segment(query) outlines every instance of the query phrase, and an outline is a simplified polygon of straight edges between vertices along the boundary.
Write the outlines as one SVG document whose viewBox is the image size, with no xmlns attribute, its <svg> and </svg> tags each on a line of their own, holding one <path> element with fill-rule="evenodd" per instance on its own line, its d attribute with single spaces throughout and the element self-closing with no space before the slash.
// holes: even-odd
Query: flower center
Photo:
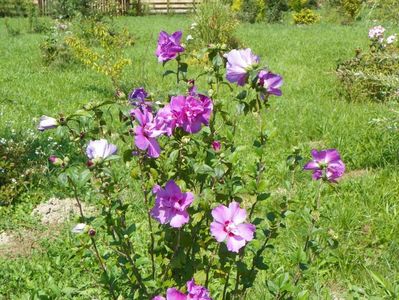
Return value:
<svg viewBox="0 0 399 300">
<path fill-rule="evenodd" d="M 226 221 L 224 225 L 224 231 L 230 236 L 234 236 L 235 234 L 236 226 L 233 222 L 229 221 Z"/>
</svg>

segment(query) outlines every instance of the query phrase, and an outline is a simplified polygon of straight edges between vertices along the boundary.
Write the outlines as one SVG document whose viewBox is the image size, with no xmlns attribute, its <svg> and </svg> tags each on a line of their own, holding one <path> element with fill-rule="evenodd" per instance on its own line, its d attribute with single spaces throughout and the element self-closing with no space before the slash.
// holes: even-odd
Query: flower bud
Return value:
<svg viewBox="0 0 399 300">
<path fill-rule="evenodd" d="M 212 147 L 215 152 L 219 152 L 221 149 L 221 142 L 217 140 L 216 140 L 212 142 Z"/>
<path fill-rule="evenodd" d="M 94 166 L 94 162 L 92 160 L 88 160 L 86 164 L 89 168 L 93 167 Z"/>
<path fill-rule="evenodd" d="M 96 234 L 96 230 L 92 228 L 90 228 L 88 232 L 89 236 L 94 237 Z"/>
</svg>

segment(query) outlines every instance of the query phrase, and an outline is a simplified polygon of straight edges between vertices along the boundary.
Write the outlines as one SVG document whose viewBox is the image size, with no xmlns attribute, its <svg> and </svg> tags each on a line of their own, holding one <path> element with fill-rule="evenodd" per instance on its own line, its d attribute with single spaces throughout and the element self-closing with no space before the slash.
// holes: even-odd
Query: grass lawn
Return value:
<svg viewBox="0 0 399 300">
<path fill-rule="evenodd" d="M 271 98 L 271 108 L 266 121 L 272 136 L 268 148 L 267 168 L 268 188 L 272 193 L 270 208 L 284 197 L 288 175 L 284 161 L 294 147 L 299 147 L 307 160 L 312 148 L 338 148 L 347 167 L 347 173 L 340 184 L 324 191 L 322 209 L 324 217 L 321 221 L 324 227 L 332 229 L 338 237 L 338 248 L 324 251 L 317 261 L 317 272 L 310 270 L 301 286 L 310 291 L 311 299 L 391 299 L 388 292 L 399 288 L 399 220 L 398 216 L 399 184 L 398 152 L 399 140 L 397 133 L 382 130 L 369 124 L 370 119 L 391 115 L 391 105 L 371 102 L 348 102 L 339 95 L 340 88 L 334 74 L 337 61 L 352 57 L 356 47 L 368 47 L 367 32 L 371 24 L 359 23 L 349 26 L 322 23 L 311 26 L 241 24 L 236 34 L 242 42 L 260 56 L 262 61 L 284 77 L 283 97 Z M 71 112 L 89 100 L 112 97 L 114 92 L 108 79 L 80 65 L 61 68 L 43 66 L 39 45 L 43 38 L 40 34 L 24 34 L 14 37 L 7 34 L 4 21 L 0 19 L 0 137 L 17 138 L 36 126 L 41 114 L 53 115 L 59 112 Z M 40 245 L 30 254 L 11 258 L 0 253 L 0 299 L 89 299 L 99 297 L 95 280 L 85 269 L 94 268 L 92 260 L 79 261 L 74 255 L 74 238 L 70 233 L 71 223 L 54 228 L 54 235 L 48 234 L 35 243 Z M 161 80 L 162 68 L 153 55 L 159 30 L 171 31 L 189 28 L 191 21 L 187 16 L 120 17 L 117 21 L 128 27 L 135 37 L 135 45 L 129 50 L 133 63 L 125 72 L 123 85 L 131 88 L 143 86 L 157 94 L 165 95 L 173 86 L 173 81 L 168 79 Z M 293 218 L 281 232 L 274 248 L 267 253 L 269 269 L 262 274 L 247 299 L 273 299 L 267 290 L 266 282 L 295 267 L 290 263 L 303 243 L 307 228 L 299 218 Z M 39 188 L 27 191 L 13 207 L 0 207 L 0 230 L 12 230 L 23 235 L 30 230 L 40 232 L 47 231 L 30 213 L 35 205 L 54 196 L 66 197 L 49 174 Z M 294 210 L 303 207 L 303 203 L 314 197 L 315 183 L 309 181 L 310 173 L 298 173 L 296 177 L 298 188 L 293 189 L 292 201 Z M 243 141 L 251 134 L 250 120 L 244 119 L 245 125 L 238 134 Z M 38 143 L 48 143 L 49 133 L 35 134 Z M 10 20 L 15 23 L 26 21 Z"/>
</svg>

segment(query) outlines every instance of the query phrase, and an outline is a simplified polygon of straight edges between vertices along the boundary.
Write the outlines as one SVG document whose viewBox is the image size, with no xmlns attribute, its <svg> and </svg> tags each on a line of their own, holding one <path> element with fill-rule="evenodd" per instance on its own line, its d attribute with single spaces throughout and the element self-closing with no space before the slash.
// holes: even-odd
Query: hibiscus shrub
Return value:
<svg viewBox="0 0 399 300">
<path fill-rule="evenodd" d="M 80 234 L 77 240 L 81 255 L 86 258 L 88 248 L 98 263 L 98 269 L 103 275 L 99 280 L 111 299 L 242 299 L 253 285 L 259 271 L 268 269 L 263 255 L 283 223 L 284 211 L 280 219 L 274 214 L 263 215 L 263 203 L 269 196 L 265 182 L 265 153 L 268 137 L 264 122 L 269 104 L 269 96 L 281 96 L 282 77 L 261 65 L 260 60 L 250 49 L 235 49 L 228 51 L 222 47 L 209 47 L 205 49 L 209 57 L 209 71 L 196 78 L 200 83 L 203 75 L 208 86 L 196 86 L 188 71 L 187 56 L 181 43 L 182 32 L 171 33 L 160 32 L 156 53 L 159 62 L 166 66 L 174 64 L 173 70 L 165 70 L 164 76 L 176 75 L 176 85 L 187 87 L 184 93 L 170 93 L 170 98 L 160 101 L 142 88 L 136 88 L 127 97 L 121 93 L 102 102 L 90 102 L 74 113 L 56 118 L 43 116 L 38 127 L 41 131 L 54 129 L 60 134 L 68 134 L 76 149 L 80 149 L 80 159 L 66 161 L 62 155 L 52 156 L 49 161 L 60 168 L 59 180 L 75 198 L 81 210 L 81 222 L 72 231 Z M 322 182 L 335 182 L 343 173 L 345 168 L 336 149 L 312 151 L 313 159 L 304 168 L 313 172 L 313 178 Z M 254 132 L 250 147 L 239 146 L 235 134 L 242 126 L 241 121 L 244 115 L 252 115 Z M 87 217 L 80 203 L 87 197 L 97 199 L 100 214 L 91 219 Z M 312 234 L 317 226 L 317 213 L 320 203 L 320 193 L 309 216 L 312 226 L 305 244 L 305 250 L 311 251 Z M 221 91 L 232 93 L 228 101 L 223 100 Z M 298 166 L 297 153 L 291 166 Z M 300 280 L 292 278 L 292 287 Z M 294 288 L 286 295 L 294 297 Z M 86 156 L 86 164 L 81 163 Z"/>
<path fill-rule="evenodd" d="M 370 45 L 369 50 L 364 52 L 358 49 L 354 58 L 338 64 L 336 71 L 338 77 L 344 88 L 343 90 L 344 96 L 353 101 L 357 101 L 366 99 L 376 101 L 399 100 L 399 47 L 397 35 L 393 34 L 388 36 L 385 35 L 385 28 L 381 26 L 375 26 L 369 30 Z"/>
</svg>

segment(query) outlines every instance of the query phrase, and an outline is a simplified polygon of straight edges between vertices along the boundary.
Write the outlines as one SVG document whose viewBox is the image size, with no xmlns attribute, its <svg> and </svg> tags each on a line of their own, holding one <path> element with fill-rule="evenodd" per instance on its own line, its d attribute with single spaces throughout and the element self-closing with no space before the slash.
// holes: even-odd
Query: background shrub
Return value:
<svg viewBox="0 0 399 300">
<path fill-rule="evenodd" d="M 302 10 L 298 12 L 295 12 L 292 14 L 293 18 L 295 24 L 299 24 L 308 25 L 318 22 L 320 20 L 320 16 L 312 10 L 307 8 Z"/>
<path fill-rule="evenodd" d="M 237 47 L 239 43 L 237 39 L 234 35 L 237 25 L 239 24 L 237 19 L 230 6 L 225 4 L 220 1 L 206 1 L 199 5 L 195 13 L 193 25 L 191 27 L 191 32 L 194 39 L 192 44 L 196 46 L 203 47 L 212 44 L 226 44 L 229 48 L 233 48 Z"/>
</svg>

